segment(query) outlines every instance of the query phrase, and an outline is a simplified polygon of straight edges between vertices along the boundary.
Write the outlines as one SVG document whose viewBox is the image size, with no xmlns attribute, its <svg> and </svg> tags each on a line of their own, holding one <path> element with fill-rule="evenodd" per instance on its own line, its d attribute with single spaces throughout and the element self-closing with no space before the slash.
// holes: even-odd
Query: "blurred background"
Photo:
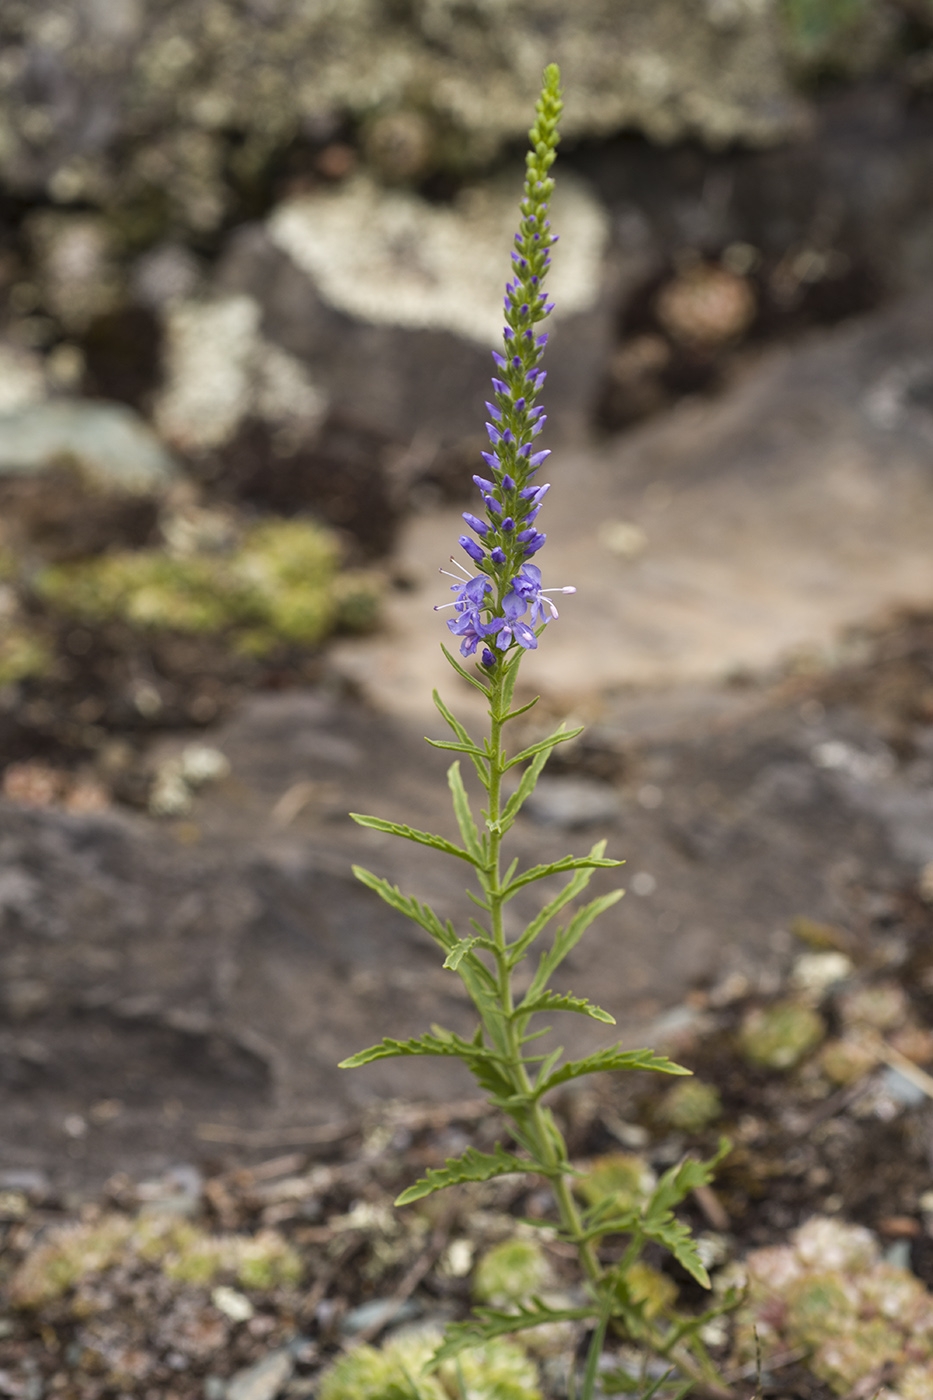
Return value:
<svg viewBox="0 0 933 1400">
<path fill-rule="evenodd" d="M 438 665 L 437 577 L 471 492 L 529 123 L 544 63 L 561 63 L 566 101 L 553 220 L 559 232 L 547 393 L 555 488 L 548 500 L 549 581 L 579 586 L 527 673 L 547 712 L 592 723 L 542 790 L 521 840 L 537 851 L 576 827 L 620 828 L 635 893 L 576 969 L 580 992 L 593 969 L 637 1025 L 726 980 L 781 976 L 794 919 L 889 918 L 887 885 L 933 898 L 933 661 L 929 617 L 933 596 L 933 6 L 922 0 L 211 0 L 3 0 L 0 24 L 0 1068 L 9 1164 L 98 1174 L 219 1145 L 298 1140 L 361 1096 L 451 1091 L 445 1076 L 340 1078 L 332 1066 L 363 1039 L 416 1027 L 453 996 L 420 943 L 362 897 L 345 873 L 359 855 L 457 912 L 456 884 L 349 826 L 348 806 L 443 823 L 442 770 L 419 742 L 436 680 L 469 709 Z"/>
</svg>

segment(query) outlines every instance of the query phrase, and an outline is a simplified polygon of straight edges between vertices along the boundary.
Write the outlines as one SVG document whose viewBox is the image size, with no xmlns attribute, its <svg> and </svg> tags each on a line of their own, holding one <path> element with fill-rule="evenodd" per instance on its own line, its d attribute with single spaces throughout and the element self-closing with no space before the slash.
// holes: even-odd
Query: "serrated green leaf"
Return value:
<svg viewBox="0 0 933 1400">
<path fill-rule="evenodd" d="M 430 746 L 440 749 L 465 753 L 474 758 L 484 759 L 485 754 L 472 744 L 451 741 L 436 740 L 426 736 L 425 740 Z"/>
<path fill-rule="evenodd" d="M 464 726 L 444 703 L 436 689 L 433 692 L 433 701 L 439 713 L 454 733 L 462 747 L 462 751 L 470 756 L 481 782 L 488 789 L 489 773 L 486 757 Z M 437 747 L 444 747 L 441 742 L 428 739 L 428 742 Z"/>
<path fill-rule="evenodd" d="M 527 997 L 519 1006 L 513 1014 L 517 1016 L 557 1010 L 569 1011 L 584 1015 L 592 1019 L 610 1024 L 616 1024 L 614 1017 L 603 1009 L 591 1003 L 585 998 L 580 998 L 568 993 L 561 993 L 551 989 L 529 1000 Z"/>
<path fill-rule="evenodd" d="M 447 956 L 442 966 L 449 970 L 457 970 L 465 956 L 476 946 L 488 944 L 489 940 L 484 937 L 468 937 L 459 941 L 457 945 Z"/>
<path fill-rule="evenodd" d="M 595 872 L 591 869 L 576 872 L 558 894 L 543 907 L 518 938 L 509 947 L 509 966 L 510 970 L 520 962 L 525 955 L 527 950 L 553 917 L 585 889 Z M 504 888 L 509 885 L 517 866 L 517 861 L 513 861 L 502 882 Z M 594 846 L 590 854 L 601 855 L 607 843 L 602 840 Z"/>
<path fill-rule="evenodd" d="M 425 1371 L 430 1372 L 465 1349 L 517 1331 L 558 1322 L 588 1320 L 599 1315 L 596 1306 L 567 1309 L 551 1309 L 539 1299 L 534 1299 L 531 1304 L 517 1304 L 514 1311 L 506 1312 L 490 1308 L 478 1307 L 469 1321 L 447 1325 L 443 1341 L 426 1366 Z"/>
<path fill-rule="evenodd" d="M 688 1227 L 673 1216 L 672 1207 L 683 1201 L 690 1192 L 711 1182 L 716 1166 L 732 1147 L 729 1141 L 722 1137 L 716 1156 L 705 1161 L 689 1158 L 669 1169 L 662 1177 L 646 1206 L 638 1228 L 645 1236 L 663 1245 L 704 1288 L 710 1286 L 708 1273 L 697 1251 L 696 1244 Z"/>
<path fill-rule="evenodd" d="M 460 1158 L 448 1158 L 443 1168 L 427 1170 L 425 1176 L 401 1193 L 395 1201 L 396 1206 L 406 1205 L 446 1187 L 469 1182 L 483 1182 L 500 1176 L 517 1172 L 536 1172 L 534 1164 L 510 1154 L 496 1144 L 491 1155 L 469 1147 Z"/>
<path fill-rule="evenodd" d="M 454 761 L 448 770 L 447 776 L 455 814 L 462 839 L 466 848 L 472 855 L 476 864 L 481 866 L 485 864 L 485 860 L 476 826 L 472 816 L 468 796 L 462 780 L 459 761 Z"/>
<path fill-rule="evenodd" d="M 518 890 L 529 884 L 553 875 L 578 870 L 593 870 L 605 868 L 617 868 L 625 862 L 612 859 L 569 856 L 548 864 L 541 864 L 530 868 L 512 880 L 503 890 L 504 901 L 511 899 Z"/>
<path fill-rule="evenodd" d="M 411 828 L 406 825 L 362 814 L 350 813 L 351 819 L 361 826 L 398 836 L 402 838 L 443 852 L 463 860 L 475 867 L 479 863 L 474 855 L 442 837 L 434 834 Z"/>
<path fill-rule="evenodd" d="M 442 1056 L 457 1057 L 469 1063 L 486 1060 L 495 1063 L 498 1058 L 495 1052 L 479 1047 L 442 1028 L 434 1027 L 432 1033 L 428 1033 L 402 1041 L 386 1037 L 380 1042 L 350 1057 L 339 1064 L 339 1068 L 357 1068 L 381 1059 L 413 1056 Z"/>
<path fill-rule="evenodd" d="M 705 1161 L 689 1157 L 668 1169 L 661 1178 L 648 1203 L 647 1212 L 664 1212 L 679 1204 L 694 1190 L 711 1182 L 715 1173 L 715 1169 L 731 1149 L 731 1144 L 727 1138 L 721 1136 L 716 1154 Z"/>
<path fill-rule="evenodd" d="M 624 1070 L 647 1070 L 676 1075 L 687 1075 L 689 1071 L 647 1048 L 623 1052 L 620 1042 L 615 1045 L 579 1060 L 569 1062 L 549 1076 L 545 1083 L 534 1086 L 536 1097 L 564 1083 L 586 1074 L 605 1071 Z"/>
</svg>

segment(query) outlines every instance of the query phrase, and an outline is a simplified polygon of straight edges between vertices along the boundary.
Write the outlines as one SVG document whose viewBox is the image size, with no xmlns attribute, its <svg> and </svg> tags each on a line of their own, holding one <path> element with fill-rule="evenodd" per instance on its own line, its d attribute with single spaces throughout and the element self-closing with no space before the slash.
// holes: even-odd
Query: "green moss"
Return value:
<svg viewBox="0 0 933 1400">
<path fill-rule="evenodd" d="M 301 1259 L 295 1250 L 275 1231 L 264 1231 L 252 1238 L 243 1240 L 239 1243 L 236 1268 L 238 1281 L 245 1288 L 259 1290 L 270 1290 L 280 1287 L 294 1287 L 300 1282 L 303 1271 Z"/>
<path fill-rule="evenodd" d="M 775 1070 L 786 1070 L 794 1067 L 824 1039 L 827 1030 L 822 1018 L 812 1007 L 786 1000 L 767 1007 L 753 1009 L 746 1016 L 739 1031 L 739 1044 L 744 1057 L 754 1065 Z"/>
<path fill-rule="evenodd" d="M 41 677 L 48 674 L 53 664 L 52 652 L 43 640 L 19 624 L 0 624 L 0 686 L 10 685 L 34 677 Z"/>
<path fill-rule="evenodd" d="M 721 1116 L 722 1106 L 720 1094 L 716 1088 L 697 1078 L 682 1079 L 665 1093 L 659 1107 L 659 1116 L 664 1122 L 677 1129 L 692 1133 L 701 1132 Z"/>
<path fill-rule="evenodd" d="M 473 1294 L 476 1301 L 501 1305 L 525 1301 L 548 1286 L 551 1271 L 543 1249 L 535 1240 L 513 1239 L 496 1246 L 484 1254 L 477 1267 L 473 1285 Z"/>
<path fill-rule="evenodd" d="M 644 1316 L 651 1319 L 664 1314 L 675 1304 L 678 1296 L 678 1289 L 674 1281 L 660 1271 L 641 1261 L 637 1261 L 625 1272 L 625 1283 L 629 1298 L 632 1303 L 642 1306 Z"/>
<path fill-rule="evenodd" d="M 141 630 L 171 630 L 190 634 L 227 633 L 235 652 L 259 657 L 282 643 L 303 646 L 316 645 L 339 625 L 352 629 L 372 627 L 378 608 L 374 581 L 362 573 L 339 574 L 339 550 L 333 534 L 312 522 L 275 520 L 251 528 L 233 551 L 177 555 L 165 550 L 122 551 L 75 563 L 46 568 L 35 583 L 39 595 L 55 609 L 95 624 L 117 618 Z"/>
<path fill-rule="evenodd" d="M 577 1188 L 588 1205 L 595 1206 L 611 1198 L 618 1212 L 639 1208 L 649 1197 L 656 1183 L 654 1173 L 643 1159 L 634 1154 L 616 1153 L 595 1159 L 586 1175 L 577 1184 Z"/>
<path fill-rule="evenodd" d="M 94 1223 L 65 1226 L 51 1232 L 29 1253 L 12 1280 L 10 1298 L 14 1305 L 23 1308 L 38 1308 L 64 1295 L 88 1275 L 101 1272 L 114 1264 L 125 1247 L 133 1224 L 127 1218 L 113 1215 Z"/>
<path fill-rule="evenodd" d="M 341 1358 L 322 1375 L 317 1392 L 318 1400 L 499 1400 L 542 1400 L 534 1364 L 517 1344 L 500 1340 L 463 1351 L 455 1361 L 445 1363 L 436 1374 L 425 1376 L 421 1372 L 441 1339 L 433 1329 L 402 1334 L 378 1350 L 364 1344 Z"/>
</svg>

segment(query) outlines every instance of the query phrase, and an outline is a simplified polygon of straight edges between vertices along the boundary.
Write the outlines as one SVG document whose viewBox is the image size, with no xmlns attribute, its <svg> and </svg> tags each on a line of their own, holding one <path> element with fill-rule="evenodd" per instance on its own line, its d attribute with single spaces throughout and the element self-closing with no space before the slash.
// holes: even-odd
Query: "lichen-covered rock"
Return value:
<svg viewBox="0 0 933 1400">
<path fill-rule="evenodd" d="M 420 454 L 430 459 L 439 447 L 475 436 L 492 368 L 489 350 L 501 338 L 503 289 L 515 225 L 519 169 L 508 176 L 467 187 L 450 205 L 440 206 L 408 191 L 381 189 L 364 174 L 336 188 L 286 200 L 274 210 L 264 227 L 245 226 L 229 241 L 216 273 L 215 295 L 231 307 L 250 297 L 261 308 L 263 337 L 305 364 L 310 379 L 326 397 L 333 420 L 409 444 L 417 436 Z M 613 300 L 606 293 L 605 253 L 609 228 L 604 210 L 583 182 L 564 176 L 558 183 L 550 215 L 561 236 L 548 286 L 556 304 L 548 350 L 548 411 L 552 427 L 578 427 L 587 417 L 613 330 Z M 193 352 L 204 359 L 208 350 L 192 339 Z"/>
<path fill-rule="evenodd" d="M 783 70 L 782 36 L 774 6 L 745 0 L 627 0 L 584 0 L 569 9 L 561 0 L 510 0 L 493 6 L 480 0 L 422 0 L 401 10 L 386 0 L 347 0 L 336 6 L 277 0 L 272 5 L 243 7 L 232 0 L 169 0 L 156 8 L 131 0 L 6 0 L 0 17 L 0 177 L 17 192 L 120 207 L 129 233 L 145 241 L 178 218 L 199 230 L 218 227 L 229 205 L 231 172 L 240 186 L 255 182 L 272 153 L 344 115 L 371 126 L 369 145 L 381 166 L 422 175 L 427 164 L 460 167 L 485 163 L 507 142 L 523 139 L 544 63 L 556 59 L 574 96 L 566 111 L 565 134 L 571 138 L 638 127 L 660 141 L 695 135 L 713 144 L 774 142 L 795 127 L 796 111 Z"/>
<path fill-rule="evenodd" d="M 265 342 L 260 333 L 261 308 L 249 296 L 229 296 L 200 301 L 171 301 L 165 309 L 165 380 L 155 407 L 155 421 L 164 438 L 180 451 L 195 454 L 222 446 L 229 441 L 245 418 L 252 416 L 277 429 L 284 440 L 298 442 L 313 437 L 326 411 L 326 397 L 311 381 L 304 366 L 280 348 Z"/>
</svg>

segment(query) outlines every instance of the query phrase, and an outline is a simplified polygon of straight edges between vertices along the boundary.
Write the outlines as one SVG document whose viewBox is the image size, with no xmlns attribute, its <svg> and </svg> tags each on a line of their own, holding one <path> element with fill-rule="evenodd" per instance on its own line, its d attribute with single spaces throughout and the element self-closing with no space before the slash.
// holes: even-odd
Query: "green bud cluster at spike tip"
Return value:
<svg viewBox="0 0 933 1400">
<path fill-rule="evenodd" d="M 559 613 L 547 593 L 576 591 L 571 587 L 543 590 L 540 569 L 529 561 L 542 547 L 547 537 L 535 524 L 549 485 L 536 485 L 532 479 L 551 451 L 533 451 L 534 441 L 546 422 L 543 408 L 534 404 L 547 376 L 540 363 L 548 336 L 535 330 L 554 308 L 543 288 L 556 236 L 551 233 L 546 209 L 555 184 L 548 173 L 555 159 L 562 102 L 557 65 L 547 67 L 535 124 L 531 129 L 521 220 L 512 255 L 514 274 L 506 287 L 503 353 L 493 352 L 499 374 L 492 379 L 495 400 L 486 404 L 492 420 L 486 424 L 492 450 L 482 454 L 490 476 L 473 476 L 484 502 L 485 520 L 467 511 L 463 517 L 475 536 L 461 535 L 458 541 L 479 572 L 454 576 L 455 616 L 447 622 L 465 657 L 488 639 L 501 653 L 515 647 L 535 649 L 540 628 Z M 496 653 L 485 644 L 481 659 L 488 669 L 496 665 Z"/>
</svg>

